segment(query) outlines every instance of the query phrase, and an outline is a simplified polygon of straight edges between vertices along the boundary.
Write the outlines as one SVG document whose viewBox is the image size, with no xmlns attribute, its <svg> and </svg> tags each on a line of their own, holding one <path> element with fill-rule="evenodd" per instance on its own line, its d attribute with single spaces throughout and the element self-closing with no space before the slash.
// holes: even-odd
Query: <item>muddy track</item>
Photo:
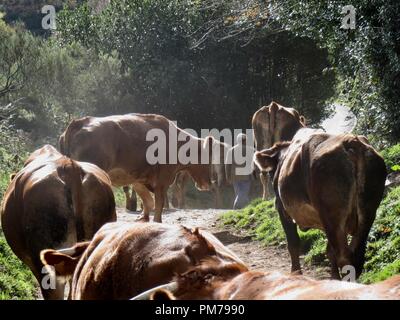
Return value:
<svg viewBox="0 0 400 320">
<path fill-rule="evenodd" d="M 168 210 L 163 213 L 163 223 L 174 224 L 181 224 L 188 227 L 199 227 L 210 231 L 225 245 L 238 255 L 251 269 L 265 271 L 278 270 L 286 273 L 290 272 L 290 258 L 285 244 L 278 246 L 264 246 L 258 241 L 254 240 L 249 237 L 231 229 L 223 228 L 218 221 L 218 217 L 226 210 L 207 209 L 209 210 L 191 210 Z M 303 274 L 317 279 L 329 278 L 328 268 L 309 267 L 305 266 L 302 258 Z M 139 213 L 126 211 L 125 209 L 118 208 L 118 221 L 134 222 L 139 216 Z"/>
</svg>

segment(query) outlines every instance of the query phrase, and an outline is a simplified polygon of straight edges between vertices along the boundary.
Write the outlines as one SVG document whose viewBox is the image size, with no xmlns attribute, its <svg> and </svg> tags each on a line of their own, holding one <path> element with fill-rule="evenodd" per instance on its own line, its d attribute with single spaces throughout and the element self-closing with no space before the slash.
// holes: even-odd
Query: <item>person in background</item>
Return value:
<svg viewBox="0 0 400 320">
<path fill-rule="evenodd" d="M 246 206 L 249 202 L 249 198 L 252 181 L 254 177 L 253 172 L 254 171 L 253 156 L 256 150 L 251 146 L 246 144 L 247 142 L 247 136 L 242 133 L 237 136 L 237 144 L 228 150 L 226 158 L 225 167 L 226 178 L 229 184 L 233 184 L 235 195 L 233 209 L 240 209 Z"/>
</svg>

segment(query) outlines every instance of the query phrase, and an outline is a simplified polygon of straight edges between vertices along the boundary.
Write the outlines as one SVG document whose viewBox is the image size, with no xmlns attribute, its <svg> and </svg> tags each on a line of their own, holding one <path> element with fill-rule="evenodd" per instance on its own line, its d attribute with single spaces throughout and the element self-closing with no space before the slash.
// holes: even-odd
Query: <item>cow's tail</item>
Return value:
<svg viewBox="0 0 400 320">
<path fill-rule="evenodd" d="M 364 191 L 365 173 L 365 156 L 366 146 L 357 136 L 353 135 L 346 135 L 343 141 L 343 145 L 346 152 L 349 158 L 353 164 L 354 171 L 355 187 L 355 192 L 354 196 L 355 198 L 353 202 L 354 206 L 353 211 L 355 213 L 355 217 L 358 222 L 362 219 L 362 195 Z"/>
<path fill-rule="evenodd" d="M 61 136 L 59 140 L 59 144 L 60 150 L 61 153 L 66 156 L 71 157 L 71 145 L 74 137 L 77 132 L 82 129 L 85 124 L 89 118 L 90 117 L 84 117 L 84 118 L 72 120 L 65 131 Z"/>
<path fill-rule="evenodd" d="M 67 158 L 63 158 L 62 164 L 57 168 L 58 176 L 64 181 L 65 185 L 65 193 L 67 201 L 67 204 L 72 212 L 75 219 L 75 226 L 76 230 L 77 242 L 85 240 L 84 224 L 83 213 L 82 183 L 85 173 L 78 163 L 72 160 Z"/>
</svg>

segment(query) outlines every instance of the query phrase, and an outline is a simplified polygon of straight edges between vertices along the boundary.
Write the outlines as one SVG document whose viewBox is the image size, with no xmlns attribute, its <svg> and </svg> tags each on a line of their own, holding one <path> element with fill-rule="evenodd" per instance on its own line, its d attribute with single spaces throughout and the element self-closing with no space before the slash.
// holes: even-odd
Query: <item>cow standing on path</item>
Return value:
<svg viewBox="0 0 400 320">
<path fill-rule="evenodd" d="M 283 107 L 275 102 L 272 102 L 269 106 L 265 106 L 259 109 L 253 116 L 252 121 L 252 125 L 254 132 L 256 148 L 259 151 L 272 147 L 276 143 L 284 141 L 290 141 L 299 129 L 305 127 L 305 120 L 295 109 Z M 263 186 L 263 199 L 265 200 L 274 196 L 272 185 L 268 175 L 264 172 L 260 172 L 260 179 Z"/>
<path fill-rule="evenodd" d="M 255 162 L 262 171 L 272 173 L 274 188 L 276 196 L 276 205 L 287 239 L 289 252 L 291 257 L 293 273 L 301 270 L 299 259 L 300 241 L 297 231 L 297 225 L 304 230 L 315 228 L 324 231 L 328 239 L 327 254 L 331 264 L 331 274 L 333 278 L 340 278 L 340 271 L 345 266 L 354 266 L 356 278 L 361 274 L 365 258 L 366 242 L 378 208 L 383 196 L 386 174 L 386 167 L 383 159 L 368 143 L 365 137 L 350 134 L 334 135 L 324 133 L 320 130 L 302 129 L 297 132 L 292 141 L 275 144 L 272 148 L 255 153 Z M 350 245 L 348 243 L 348 235 L 352 236 Z"/>
<path fill-rule="evenodd" d="M 179 128 L 171 121 L 161 115 L 145 114 L 126 114 L 128 115 L 103 117 L 104 118 L 89 117 L 73 120 L 60 138 L 60 149 L 62 153 L 74 159 L 94 163 L 108 173 L 114 186 L 124 187 L 131 184 L 142 200 L 143 206 L 143 221 L 149 221 L 149 214 L 152 209 L 153 201 L 150 191 L 155 194 L 155 212 L 154 221 L 161 222 L 165 199 L 168 188 L 173 182 L 177 173 L 182 170 L 186 170 L 191 176 L 200 190 L 209 190 L 213 182 L 214 172 L 222 180 L 226 176 L 223 169 L 224 155 L 224 145 L 211 137 L 200 139 Z M 166 143 L 159 152 L 164 153 L 166 163 L 150 164 L 147 158 L 147 150 L 156 142 L 147 140 L 147 134 L 153 129 L 163 132 L 166 138 Z M 181 163 L 179 153 L 180 147 L 189 144 L 197 150 L 197 155 L 195 163 Z M 176 142 L 177 150 L 170 152 L 170 144 L 174 145 Z M 184 136 L 185 140 L 176 141 L 179 135 Z M 170 129 L 175 138 L 170 139 Z M 200 162 L 203 158 L 207 158 L 205 163 Z M 172 157 L 177 161 L 169 161 Z"/>
<path fill-rule="evenodd" d="M 16 174 L 6 191 L 1 209 L 1 223 L 6 240 L 13 251 L 31 270 L 41 286 L 42 294 L 45 299 L 64 299 L 64 281 L 56 282 L 56 287 L 46 290 L 42 286 L 42 280 L 47 274 L 42 272 L 42 264 L 39 257 L 40 251 L 47 248 L 62 248 L 72 246 L 77 242 L 91 239 L 98 229 L 106 223 L 116 220 L 115 203 L 110 180 L 104 171 L 92 164 L 74 161 L 62 155 L 52 146 L 47 145 L 33 153 L 26 162 L 24 168 Z"/>
</svg>

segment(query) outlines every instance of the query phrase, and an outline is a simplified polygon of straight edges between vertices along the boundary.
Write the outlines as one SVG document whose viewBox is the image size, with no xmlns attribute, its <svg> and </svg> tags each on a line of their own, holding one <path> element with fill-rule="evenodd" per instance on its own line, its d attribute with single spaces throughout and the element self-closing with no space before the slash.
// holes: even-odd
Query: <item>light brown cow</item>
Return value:
<svg viewBox="0 0 400 320">
<path fill-rule="evenodd" d="M 212 257 L 216 258 L 227 263 L 234 263 L 246 269 L 242 261 L 210 233 L 197 229 L 191 230 L 182 226 L 153 223 L 135 223 L 129 224 L 117 222 L 105 225 L 98 232 L 90 243 L 82 243 L 73 248 L 61 252 L 53 250 L 43 250 L 40 257 L 45 265 L 54 266 L 58 277 L 73 277 L 70 298 L 82 300 L 128 299 L 151 288 L 170 282 L 176 274 L 182 273 L 199 264 L 202 260 Z M 84 246 L 88 249 L 82 253 Z"/>
<path fill-rule="evenodd" d="M 142 220 L 149 221 L 149 213 L 152 209 L 153 200 L 150 191 L 155 193 L 155 212 L 154 221 L 161 222 L 165 196 L 168 188 L 173 182 L 177 173 L 182 170 L 186 170 L 194 180 L 198 189 L 208 191 L 212 183 L 213 170 L 217 170 L 223 166 L 224 157 L 223 144 L 210 137 L 203 139 L 197 138 L 177 127 L 173 122 L 162 116 L 149 114 L 129 114 L 120 116 L 111 116 L 102 118 L 86 117 L 72 121 L 60 139 L 60 151 L 74 159 L 94 163 L 107 172 L 114 186 L 124 186 L 132 184 L 135 190 L 142 200 L 143 204 L 143 215 Z M 165 154 L 166 164 L 150 164 L 146 156 L 149 147 L 156 143 L 145 139 L 151 129 L 158 129 L 166 135 L 166 144 L 158 151 Z M 184 145 L 190 145 L 196 149 L 198 154 L 197 163 L 182 163 L 179 158 L 178 153 Z M 177 141 L 177 137 L 169 139 L 169 129 L 174 137 L 181 134 L 187 141 Z M 170 152 L 170 145 L 174 145 L 176 141 L 177 150 Z M 202 159 L 207 159 L 209 163 L 200 163 Z M 211 160 L 215 162 L 215 167 L 210 164 Z M 219 157 L 215 155 L 219 153 Z"/>
<path fill-rule="evenodd" d="M 171 186 L 172 201 L 172 205 L 176 208 L 181 208 L 179 209 L 185 208 L 186 204 L 186 192 L 188 184 L 192 181 L 188 172 L 184 171 L 177 172 L 176 178 L 174 182 Z M 210 190 L 214 198 L 214 208 L 218 209 L 222 208 L 222 189 L 225 185 L 219 185 L 218 180 L 218 173 L 214 172 L 214 177 L 212 178 L 212 182 Z M 226 180 L 222 183 L 225 184 Z"/>
<path fill-rule="evenodd" d="M 284 141 L 290 141 L 298 130 L 306 126 L 304 117 L 299 115 L 299 114 L 295 109 L 283 107 L 275 102 L 272 102 L 269 106 L 265 106 L 258 110 L 253 116 L 252 121 L 252 125 L 254 132 L 256 148 L 259 151 L 272 147 L 276 143 Z M 268 176 L 268 175 L 262 172 L 260 175 L 261 182 L 263 186 L 263 200 L 273 196 L 272 185 Z"/>
<path fill-rule="evenodd" d="M 13 251 L 32 271 L 39 283 L 46 275 L 42 269 L 42 264 L 39 258 L 40 251 L 47 248 L 61 248 L 74 245 L 78 241 L 89 240 L 101 226 L 108 222 L 116 220 L 115 203 L 110 180 L 105 172 L 92 164 L 74 161 L 62 155 L 54 148 L 48 145 L 36 151 L 30 156 L 22 170 L 18 172 L 7 189 L 1 209 L 1 223 L 7 241 Z M 63 298 L 64 285 L 61 281 L 54 290 L 42 290 L 44 299 L 58 299 Z"/>
<path fill-rule="evenodd" d="M 176 299 L 183 300 L 310 300 L 400 300 L 400 274 L 385 281 L 370 285 L 365 285 L 352 282 L 333 280 L 316 280 L 300 275 L 288 275 L 278 272 L 269 272 L 249 271 L 241 266 L 234 263 L 230 264 L 222 263 L 216 259 L 206 261 L 187 272 L 176 277 L 168 286 L 174 290 L 156 289 L 150 290 L 144 295 L 136 296 L 133 300 L 145 299 L 160 300 Z"/>
<path fill-rule="evenodd" d="M 383 159 L 368 143 L 364 137 L 350 134 L 334 135 L 324 133 L 320 130 L 306 129 L 300 129 L 291 142 L 278 143 L 271 148 L 255 153 L 255 160 L 261 171 L 273 173 L 276 198 L 276 204 L 287 239 L 292 262 L 292 271 L 300 271 L 299 252 L 300 241 L 297 231 L 297 225 L 302 229 L 316 228 L 325 232 L 328 240 L 327 252 L 332 268 L 332 277 L 337 278 L 341 277 L 338 270 L 346 266 L 354 266 L 357 278 L 362 271 L 365 258 L 365 252 L 367 237 L 376 215 L 376 211 L 379 205 L 383 195 L 386 176 L 386 167 Z M 348 235 L 352 236 L 350 246 L 348 242 Z"/>
</svg>

